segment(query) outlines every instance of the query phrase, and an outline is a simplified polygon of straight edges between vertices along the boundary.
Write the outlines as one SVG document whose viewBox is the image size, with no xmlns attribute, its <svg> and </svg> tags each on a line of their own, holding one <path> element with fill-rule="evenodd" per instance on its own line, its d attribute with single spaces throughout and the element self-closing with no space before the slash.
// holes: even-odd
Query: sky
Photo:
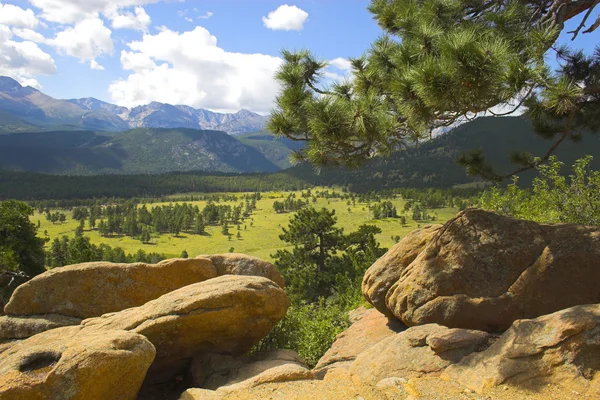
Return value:
<svg viewBox="0 0 600 400">
<path fill-rule="evenodd" d="M 368 0 L 299 0 L 295 1 L 255 0 L 0 0 L 0 74 L 17 79 L 21 84 L 33 86 L 56 98 L 72 98 L 91 97 L 129 107 L 156 101 L 226 112 L 248 109 L 260 113 L 268 113 L 279 90 L 273 76 L 281 62 L 280 49 L 308 49 L 322 59 L 330 62 L 327 74 L 329 79 L 339 79 L 349 75 L 348 57 L 359 57 L 381 33 L 367 9 Z M 600 42 L 600 32 L 578 36 L 574 46 L 588 50 Z M 571 42 L 565 32 L 576 26 L 580 20 L 574 20 L 563 32 L 560 42 Z"/>
</svg>

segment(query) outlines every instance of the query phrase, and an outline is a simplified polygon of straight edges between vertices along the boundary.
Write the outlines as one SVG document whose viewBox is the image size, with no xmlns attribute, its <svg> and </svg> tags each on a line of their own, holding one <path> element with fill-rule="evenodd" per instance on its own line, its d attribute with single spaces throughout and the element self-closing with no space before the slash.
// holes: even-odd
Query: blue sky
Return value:
<svg viewBox="0 0 600 400">
<path fill-rule="evenodd" d="M 281 62 L 278 56 L 281 48 L 294 49 L 307 48 L 324 60 L 336 60 L 329 69 L 330 77 L 347 75 L 347 58 L 360 56 L 381 32 L 366 9 L 369 0 L 301 0 L 295 1 L 249 0 L 0 0 L 0 75 L 9 75 L 24 83 L 39 87 L 47 94 L 60 98 L 93 97 L 127 106 L 133 106 L 155 101 L 183 104 L 221 111 L 232 111 L 242 108 L 264 113 L 268 111 L 278 88 L 271 77 Z M 600 31 L 578 37 L 575 46 L 591 50 L 600 40 Z M 570 41 L 565 31 L 572 29 L 580 21 L 571 21 L 561 37 L 562 42 Z"/>
</svg>

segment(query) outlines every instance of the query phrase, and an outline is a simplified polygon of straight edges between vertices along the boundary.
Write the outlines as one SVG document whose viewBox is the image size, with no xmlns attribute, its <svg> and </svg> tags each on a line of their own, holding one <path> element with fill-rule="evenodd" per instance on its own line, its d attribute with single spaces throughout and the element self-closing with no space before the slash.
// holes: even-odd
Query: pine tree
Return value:
<svg viewBox="0 0 600 400">
<path fill-rule="evenodd" d="M 429 137 L 434 129 L 449 126 L 487 112 L 496 115 L 490 109 L 498 105 L 508 106 L 510 114 L 525 104 L 537 134 L 551 141 L 547 152 L 536 159 L 532 154 L 516 152 L 510 158 L 520 165 L 515 171 L 504 173 L 494 172 L 480 152 L 474 151 L 464 155 L 459 161 L 469 173 L 497 181 L 545 162 L 559 145 L 566 140 L 577 141 L 585 131 L 600 132 L 600 48 L 591 56 L 554 45 L 566 21 L 580 14 L 584 16 L 580 26 L 572 34 L 575 39 L 598 2 L 594 0 L 506 1 L 458 0 L 372 0 L 369 9 L 385 34 L 375 41 L 363 57 L 351 60 L 353 80 L 324 87 L 322 77 L 327 64 L 306 51 L 283 51 L 283 63 L 276 76 L 282 88 L 268 123 L 268 129 L 276 135 L 309 142 L 303 150 L 295 153 L 296 158 L 318 165 L 339 164 L 354 166 L 377 154 L 387 155 L 403 146 Z M 552 73 L 544 56 L 550 48 L 561 62 L 560 70 Z M 589 33 L 600 26 L 599 18 L 584 33 Z"/>
</svg>

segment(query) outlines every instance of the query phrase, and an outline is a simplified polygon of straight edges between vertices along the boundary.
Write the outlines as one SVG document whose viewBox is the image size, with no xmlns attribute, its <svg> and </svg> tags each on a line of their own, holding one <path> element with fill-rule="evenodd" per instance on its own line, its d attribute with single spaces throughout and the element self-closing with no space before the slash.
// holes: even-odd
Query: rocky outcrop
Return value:
<svg viewBox="0 0 600 400">
<path fill-rule="evenodd" d="M 307 379 L 314 379 L 314 375 L 307 367 L 304 361 L 294 352 L 290 350 L 275 350 L 263 353 L 257 353 L 251 356 L 232 357 L 228 355 L 206 354 L 194 358 L 190 368 L 190 372 L 195 387 L 223 392 L 232 392 L 238 390 L 251 388 L 265 383 L 286 382 Z"/>
<path fill-rule="evenodd" d="M 285 285 L 284 280 L 274 265 L 259 258 L 237 253 L 228 253 L 216 255 L 201 255 L 196 258 L 206 258 L 210 259 L 216 269 L 218 276 L 227 275 L 254 276 L 261 276 L 269 279 L 275 282 L 283 289 Z"/>
<path fill-rule="evenodd" d="M 141 306 L 82 321 L 85 327 L 104 331 L 125 330 L 143 335 L 156 347 L 157 355 L 151 370 L 151 380 L 156 381 L 167 379 L 183 369 L 194 356 L 203 353 L 225 353 L 233 355 L 242 355 L 268 333 L 284 316 L 289 305 L 289 300 L 283 290 L 271 280 L 262 277 L 226 275 L 184 287 L 162 296 Z"/>
<path fill-rule="evenodd" d="M 154 358 L 155 350 L 151 343 L 142 336 L 137 334 L 123 331 L 96 331 L 77 326 L 59 328 L 38 334 L 14 346 L 0 355 L 0 397 L 4 400 L 51 399 L 87 400 L 92 399 L 135 399 L 148 368 Z"/>
<path fill-rule="evenodd" d="M 346 330 L 338 335 L 335 341 L 331 347 L 318 362 L 314 370 L 318 377 L 323 377 L 330 369 L 341 368 L 349 368 L 358 355 L 365 351 L 382 340 L 406 329 L 402 323 L 395 319 L 390 319 L 374 309 L 364 311 L 361 317 Z"/>
<path fill-rule="evenodd" d="M 205 389 L 189 389 L 182 394 L 179 400 L 238 400 L 261 399 L 296 400 L 326 400 L 349 399 L 378 400 L 386 399 L 374 388 L 355 383 L 351 380 L 346 371 L 339 369 L 327 375 L 326 380 L 310 379 L 281 382 L 266 383 L 249 388 L 241 389 L 230 392 L 225 392 L 220 390 L 212 391 Z"/>
<path fill-rule="evenodd" d="M 457 362 L 467 355 L 487 347 L 490 334 L 480 331 L 457 329 L 451 329 L 435 324 L 429 324 L 423 326 L 413 327 L 382 340 L 361 353 L 351 365 L 350 372 L 354 379 L 364 384 L 374 386 L 383 379 L 395 377 L 405 379 L 427 376 L 438 376 L 450 365 Z"/>
<path fill-rule="evenodd" d="M 131 264 L 120 264 L 104 262 L 94 262 L 67 266 L 51 270 L 39 275 L 16 289 L 5 309 L 6 314 L 15 315 L 57 314 L 79 318 L 90 318 L 142 305 L 163 295 L 188 285 L 225 275 L 261 276 L 270 279 L 283 288 L 284 284 L 283 278 L 272 264 L 258 258 L 239 254 L 199 256 L 194 259 L 169 259 L 156 264 L 135 263 Z"/>
<path fill-rule="evenodd" d="M 24 339 L 45 331 L 61 327 L 75 325 L 79 325 L 82 319 L 59 315 L 47 314 L 49 315 L 17 316 L 4 316 L 0 317 L 0 343 L 17 339 Z"/>
<path fill-rule="evenodd" d="M 587 392 L 600 398 L 600 305 L 582 305 L 530 320 L 518 320 L 501 336 L 499 340 L 483 352 L 470 355 L 446 370 L 443 375 L 445 379 L 457 381 L 470 389 L 481 392 L 502 384 L 533 389 L 552 383 L 563 386 L 570 392 L 582 393 Z"/>
<path fill-rule="evenodd" d="M 452 327 L 497 331 L 508 329 L 515 320 L 540 316 L 576 305 L 600 303 L 600 291 L 596 288 L 600 277 L 597 261 L 600 257 L 600 227 L 589 227 L 574 225 L 546 225 L 506 217 L 482 210 L 470 209 L 460 213 L 441 228 L 430 227 L 403 240 L 373 265 L 365 275 L 363 291 L 367 299 L 379 309 L 398 318 L 409 326 L 437 323 Z M 416 238 L 422 238 L 426 244 L 408 245 Z M 419 250 L 415 257 L 414 248 Z"/>
<path fill-rule="evenodd" d="M 437 233 L 442 225 L 429 225 L 421 229 L 413 231 L 403 238 L 400 242 L 395 245 L 372 265 L 366 272 L 363 279 L 362 288 L 365 298 L 378 310 L 383 314 L 389 317 L 395 316 L 386 306 L 386 296 L 390 289 L 400 278 L 405 269 L 413 262 L 426 245 Z"/>
<path fill-rule="evenodd" d="M 127 264 L 119 264 L 104 262 L 94 262 L 67 266 L 51 270 L 37 276 L 17 288 L 5 308 L 6 315 L 19 315 L 58 314 L 80 318 L 89 318 L 142 305 L 167 293 L 185 286 L 212 278 L 217 276 L 216 268 L 208 258 L 197 259 L 176 259 L 166 260 L 154 265 L 141 263 Z"/>
</svg>

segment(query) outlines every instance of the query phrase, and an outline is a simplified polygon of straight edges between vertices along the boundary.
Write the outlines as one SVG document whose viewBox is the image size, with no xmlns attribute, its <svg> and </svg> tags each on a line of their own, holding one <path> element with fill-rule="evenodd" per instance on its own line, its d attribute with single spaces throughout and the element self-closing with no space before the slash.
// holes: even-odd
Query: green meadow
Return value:
<svg viewBox="0 0 600 400">
<path fill-rule="evenodd" d="M 228 253 L 232 247 L 235 252 L 248 254 L 269 260 L 277 250 L 286 248 L 285 243 L 278 239 L 283 227 L 287 226 L 292 213 L 277 214 L 273 208 L 273 202 L 287 197 L 290 192 L 265 192 L 257 203 L 257 209 L 240 226 L 241 239 L 237 239 L 238 227 L 233 224 L 229 229 L 231 236 L 222 235 L 220 226 L 206 226 L 206 234 L 200 235 L 184 232 L 175 237 L 168 234 L 154 235 L 151 244 L 142 244 L 140 240 L 125 236 L 101 237 L 97 230 L 90 230 L 86 222 L 84 233 L 95 244 L 105 243 L 113 247 L 120 247 L 127 253 L 134 253 L 139 249 L 149 252 L 162 253 L 170 257 L 179 257 L 184 249 L 191 256 L 202 254 Z M 406 225 L 402 225 L 399 218 L 374 220 L 367 203 L 347 204 L 347 200 L 318 198 L 316 203 L 309 204 L 318 209 L 323 208 L 334 209 L 338 220 L 338 226 L 343 228 L 345 233 L 350 233 L 363 224 L 377 225 L 383 232 L 377 236 L 382 246 L 389 248 L 395 243 L 391 236 L 403 237 L 411 231 L 427 224 L 445 222 L 459 211 L 455 208 L 444 208 L 429 210 L 429 214 L 435 215 L 435 221 L 421 222 L 414 221 L 406 213 Z M 68 216 L 65 223 L 53 223 L 47 220 L 43 214 L 36 213 L 32 218 L 33 223 L 40 221 L 39 236 L 52 239 L 66 235 L 73 238 L 78 222 L 71 218 L 71 210 L 51 210 L 64 212 Z M 405 202 L 399 196 L 391 200 L 401 215 Z M 208 201 L 193 201 L 188 203 L 203 208 Z M 171 203 L 146 203 L 149 210 L 153 207 Z M 222 201 L 217 204 L 237 205 L 241 200 L 228 202 Z M 237 195 L 239 199 L 244 194 L 230 193 L 227 195 Z M 296 192 L 299 198 L 301 192 Z"/>
</svg>

